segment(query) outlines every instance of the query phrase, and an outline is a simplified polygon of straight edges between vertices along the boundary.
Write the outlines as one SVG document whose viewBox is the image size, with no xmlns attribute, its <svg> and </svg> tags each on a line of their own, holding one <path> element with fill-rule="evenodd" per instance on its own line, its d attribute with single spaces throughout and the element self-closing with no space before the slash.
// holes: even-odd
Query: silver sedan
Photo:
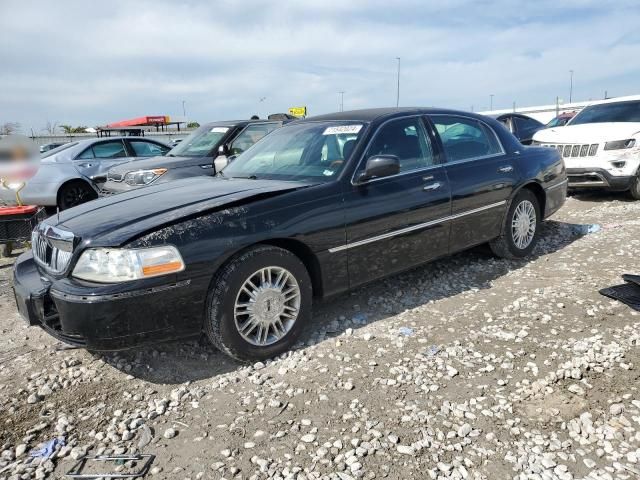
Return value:
<svg viewBox="0 0 640 480">
<path fill-rule="evenodd" d="M 169 146 L 157 141 L 140 137 L 110 137 L 108 138 L 96 138 L 68 143 L 43 154 L 41 164 L 37 173 L 20 192 L 21 199 L 25 204 L 57 207 L 63 210 L 97 198 L 100 185 L 106 181 L 106 174 L 109 169 L 119 164 L 139 159 L 164 155 L 170 150 Z M 11 202 L 15 200 L 15 193 L 0 189 L 0 199 Z"/>
</svg>

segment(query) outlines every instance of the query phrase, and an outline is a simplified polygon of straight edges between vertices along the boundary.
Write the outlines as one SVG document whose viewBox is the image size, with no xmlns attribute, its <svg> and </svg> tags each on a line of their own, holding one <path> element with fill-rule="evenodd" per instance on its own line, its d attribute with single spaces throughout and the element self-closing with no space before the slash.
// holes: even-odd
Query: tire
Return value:
<svg viewBox="0 0 640 480">
<path fill-rule="evenodd" d="M 312 286 L 309 274 L 304 265 L 297 256 L 285 249 L 264 245 L 252 248 L 235 256 L 215 275 L 208 294 L 204 331 L 208 338 L 218 349 L 237 360 L 246 361 L 256 361 L 274 357 L 290 349 L 311 320 L 312 300 Z M 261 277 L 261 272 L 270 267 L 270 282 Z M 256 299 L 250 298 L 244 286 L 260 296 Z M 299 294 L 297 298 L 286 300 L 296 294 L 295 286 Z M 279 290 L 273 286 L 281 283 L 283 287 Z M 252 287 L 247 284 L 248 280 L 252 282 Z"/>
<path fill-rule="evenodd" d="M 85 182 L 79 180 L 77 181 L 73 181 L 66 184 L 61 187 L 58 193 L 58 206 L 61 210 L 65 210 L 98 198 L 97 193 Z"/>
<path fill-rule="evenodd" d="M 630 189 L 630 193 L 633 199 L 638 200 L 640 200 L 640 173 L 638 173 L 631 185 Z"/>
<path fill-rule="evenodd" d="M 1 244 L 0 247 L 0 258 L 7 258 L 11 256 L 13 249 L 13 245 L 10 241 L 9 243 Z"/>
<path fill-rule="evenodd" d="M 503 224 L 501 235 L 490 242 L 490 247 L 494 254 L 500 257 L 510 259 L 516 259 L 528 256 L 534 249 L 538 239 L 539 228 L 541 220 L 540 207 L 537 197 L 529 190 L 525 188 L 518 192 L 511 203 Z M 514 223 L 519 218 L 523 218 L 523 223 L 519 224 L 521 228 L 527 228 L 527 218 L 529 223 L 528 233 L 523 237 L 519 237 L 517 227 Z M 535 225 L 533 222 L 533 215 L 535 215 Z M 524 232 L 520 230 L 521 235 Z"/>
</svg>

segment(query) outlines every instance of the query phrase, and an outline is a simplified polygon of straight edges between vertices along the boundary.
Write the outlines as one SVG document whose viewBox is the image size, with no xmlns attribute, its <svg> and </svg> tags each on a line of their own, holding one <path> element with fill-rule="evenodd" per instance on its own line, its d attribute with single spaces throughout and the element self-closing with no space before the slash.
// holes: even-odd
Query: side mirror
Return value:
<svg viewBox="0 0 640 480">
<path fill-rule="evenodd" d="M 400 171 L 400 162 L 398 157 L 394 155 L 376 155 L 367 159 L 365 170 L 357 178 L 358 183 L 362 183 L 372 179 L 385 177 L 398 174 Z"/>
<path fill-rule="evenodd" d="M 218 149 L 218 154 L 221 155 L 227 155 L 228 151 L 228 146 L 225 144 L 221 145 L 220 145 Z"/>
</svg>

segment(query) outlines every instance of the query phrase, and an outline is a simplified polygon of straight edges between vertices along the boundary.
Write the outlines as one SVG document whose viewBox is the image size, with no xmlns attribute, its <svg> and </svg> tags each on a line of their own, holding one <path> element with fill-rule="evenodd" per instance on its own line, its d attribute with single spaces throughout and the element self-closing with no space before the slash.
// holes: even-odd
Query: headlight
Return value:
<svg viewBox="0 0 640 480">
<path fill-rule="evenodd" d="M 633 148 L 636 144 L 636 139 L 626 139 L 624 140 L 613 141 L 605 143 L 604 150 L 615 150 Z"/>
<path fill-rule="evenodd" d="M 164 174 L 168 170 L 165 168 L 160 168 L 158 169 L 146 170 L 142 170 L 130 172 L 127 173 L 124 178 L 125 183 L 132 185 L 147 185 L 151 183 Z"/>
<path fill-rule="evenodd" d="M 80 257 L 73 271 L 73 277 L 80 279 L 100 283 L 116 283 L 159 276 L 183 271 L 185 266 L 181 256 L 177 249 L 171 245 L 158 247 L 139 249 L 95 248 L 84 251 Z"/>
</svg>

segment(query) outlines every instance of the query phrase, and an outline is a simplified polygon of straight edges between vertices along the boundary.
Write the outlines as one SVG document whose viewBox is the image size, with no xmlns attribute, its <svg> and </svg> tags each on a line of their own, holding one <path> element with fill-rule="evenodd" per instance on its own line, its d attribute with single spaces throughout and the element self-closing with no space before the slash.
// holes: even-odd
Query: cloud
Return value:
<svg viewBox="0 0 640 480">
<path fill-rule="evenodd" d="M 156 0 L 133 1 L 115 0 L 97 9 L 95 2 L 78 1 L 52 2 L 4 0 L 0 26 L 0 121 L 17 121 L 38 131 L 49 119 L 65 123 L 97 125 L 120 119 L 147 114 L 182 114 L 182 100 L 186 100 L 188 117 L 204 121 L 283 111 L 294 105 L 307 105 L 313 115 L 337 110 L 339 91 L 345 90 L 345 108 L 395 105 L 396 83 L 396 57 L 401 56 L 401 105 L 436 105 L 479 110 L 487 108 L 491 93 L 496 107 L 554 102 L 555 96 L 568 97 L 569 69 L 575 70 L 574 99 L 600 98 L 606 89 L 612 95 L 637 93 L 640 11 L 635 0 L 611 2 L 584 0 L 531 2 L 454 0 L 446 2 L 357 0 L 345 1 L 197 1 L 175 2 Z"/>
</svg>

